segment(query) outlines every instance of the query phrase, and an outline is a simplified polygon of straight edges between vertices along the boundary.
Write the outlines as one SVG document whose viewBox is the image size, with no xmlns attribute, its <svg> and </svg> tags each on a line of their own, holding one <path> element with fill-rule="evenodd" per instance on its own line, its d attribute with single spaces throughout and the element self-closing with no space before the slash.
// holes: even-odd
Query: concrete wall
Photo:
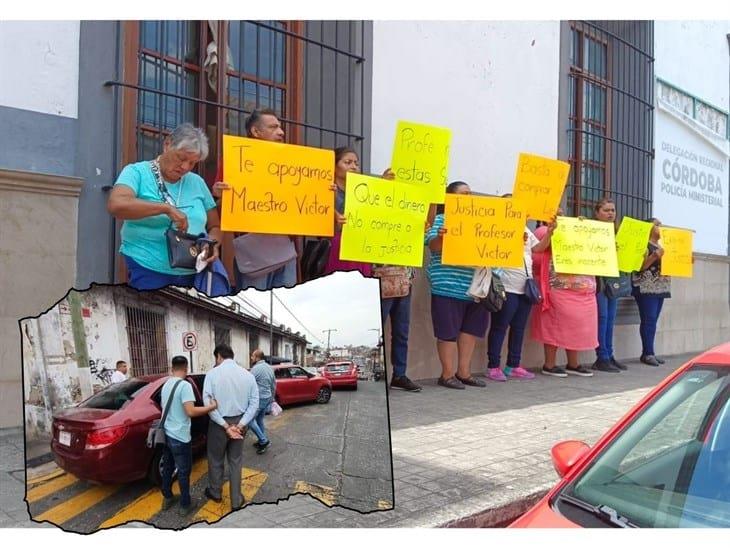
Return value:
<svg viewBox="0 0 730 548">
<path fill-rule="evenodd" d="M 723 110 L 728 111 L 729 96 L 728 75 L 730 67 L 727 36 L 730 32 L 730 21 L 670 21 L 660 20 L 655 22 L 655 72 L 657 76 L 681 87 L 696 96 Z"/>
<path fill-rule="evenodd" d="M 724 342 L 730 341 L 730 309 L 727 304 L 730 299 L 730 270 L 728 260 L 705 256 L 696 258 L 694 279 L 672 279 L 672 298 L 666 300 L 659 322 L 655 346 L 658 355 L 668 355 L 702 351 Z M 408 362 L 408 376 L 414 379 L 437 378 L 441 372 L 431 320 L 430 297 L 429 287 L 423 271 L 419 271 L 414 285 L 412 302 Z M 638 359 L 641 353 L 641 344 L 638 325 L 616 325 L 614 333 L 614 346 L 616 359 Z M 541 367 L 544 362 L 542 346 L 531 339 L 528 327 L 523 350 L 522 362 L 525 367 L 536 369 Z M 478 342 L 472 361 L 472 372 L 483 373 L 487 366 L 486 339 Z M 585 352 L 580 355 L 581 363 L 590 365 L 596 359 L 595 352 Z M 390 364 L 390 327 L 387 323 L 385 338 L 388 364 Z M 566 364 L 566 359 L 563 350 L 558 353 L 558 364 Z M 506 339 L 502 354 L 502 366 L 506 358 Z"/>
<path fill-rule="evenodd" d="M 553 157 L 557 156 L 559 61 L 559 22 L 376 21 L 373 26 L 372 156 L 371 171 L 381 173 L 390 163 L 396 122 L 401 119 L 448 127 L 453 131 L 448 180 L 465 180 L 478 192 L 509 192 L 512 188 L 518 153 L 524 151 Z"/>
<path fill-rule="evenodd" d="M 75 276 L 77 233 L 76 223 L 79 192 L 82 184 L 80 180 L 66 177 L 31 174 L 0 169 L 0 232 L 3 236 L 0 242 L 0 255 L 2 262 L 0 276 L 0 427 L 21 425 L 22 421 L 21 350 L 18 321 L 22 317 L 37 315 L 50 307 L 73 286 Z"/>
<path fill-rule="evenodd" d="M 720 136 L 693 119 L 691 109 L 688 115 L 657 93 L 656 126 L 656 153 L 654 187 L 654 214 L 667 224 L 695 229 L 695 251 L 724 256 L 728 255 L 728 216 L 730 209 L 730 179 L 728 165 L 730 146 L 726 133 Z M 730 32 L 730 21 L 657 21 L 655 34 L 656 76 L 686 94 L 725 112 L 730 110 L 728 75 L 730 71 L 730 50 L 727 37 Z M 702 186 L 710 178 L 718 183 Z"/>
</svg>

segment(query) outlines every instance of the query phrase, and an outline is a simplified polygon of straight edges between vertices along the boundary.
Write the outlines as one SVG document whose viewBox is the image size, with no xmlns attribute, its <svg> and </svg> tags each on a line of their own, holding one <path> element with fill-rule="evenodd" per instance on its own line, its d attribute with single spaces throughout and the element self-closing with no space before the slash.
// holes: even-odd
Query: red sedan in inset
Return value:
<svg viewBox="0 0 730 548">
<path fill-rule="evenodd" d="M 333 388 L 344 387 L 348 387 L 357 390 L 358 376 L 357 366 L 351 361 L 340 361 L 338 362 L 331 362 L 326 364 L 323 369 L 323 376 L 331 381 Z"/>
<path fill-rule="evenodd" d="M 146 448 L 146 438 L 152 421 L 161 417 L 160 399 L 162 386 L 170 376 L 157 375 L 134 378 L 111 385 L 78 405 L 53 414 L 51 450 L 59 467 L 81 479 L 103 483 L 117 483 L 130 482 L 147 477 L 155 483 L 160 484 L 161 469 L 160 462 L 162 451 Z M 191 433 L 194 453 L 206 448 L 208 415 L 191 419 Z M 205 374 L 194 374 L 187 377 L 193 388 L 196 406 L 202 406 L 202 388 Z"/>
<path fill-rule="evenodd" d="M 597 442 L 593 448 L 580 441 L 565 441 L 552 447 L 552 457 L 556 470 L 563 479 L 538 504 L 513 523 L 510 527 L 644 527 L 649 528 L 730 527 L 730 342 L 702 354 L 687 362 L 655 388 Z"/>
<path fill-rule="evenodd" d="M 309 372 L 299 366 L 292 364 L 282 364 L 272 366 L 275 375 L 276 391 L 275 399 L 281 405 L 304 402 L 328 403 L 332 393 L 332 384 L 326 378 Z"/>
</svg>

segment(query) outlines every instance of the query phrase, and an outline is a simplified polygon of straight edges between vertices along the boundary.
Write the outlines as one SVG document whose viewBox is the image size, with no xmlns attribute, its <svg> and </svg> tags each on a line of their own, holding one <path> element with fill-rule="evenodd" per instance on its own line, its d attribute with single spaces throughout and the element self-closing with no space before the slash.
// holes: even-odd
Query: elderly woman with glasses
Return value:
<svg viewBox="0 0 730 548">
<path fill-rule="evenodd" d="M 178 230 L 193 234 L 207 233 L 209 239 L 221 242 L 220 222 L 215 202 L 204 180 L 191 171 L 197 163 L 205 160 L 208 154 L 208 141 L 204 131 L 189 124 L 181 124 L 165 139 L 162 153 L 155 160 L 138 162 L 125 166 L 114 185 L 107 204 L 108 211 L 122 222 L 120 252 L 126 262 L 129 285 L 137 289 L 157 289 L 168 285 L 193 286 L 196 271 L 192 269 L 171 267 L 165 234 L 172 225 Z M 219 256 L 219 244 L 215 244 L 206 261 L 211 264 Z"/>
</svg>

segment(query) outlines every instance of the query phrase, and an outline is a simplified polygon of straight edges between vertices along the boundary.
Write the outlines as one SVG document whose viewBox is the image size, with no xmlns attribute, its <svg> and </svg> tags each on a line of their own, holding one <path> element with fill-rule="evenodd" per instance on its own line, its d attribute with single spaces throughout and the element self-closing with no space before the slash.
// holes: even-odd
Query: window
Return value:
<svg viewBox="0 0 730 548">
<path fill-rule="evenodd" d="M 127 402 L 132 400 L 137 393 L 149 383 L 138 379 L 127 379 L 125 381 L 107 386 L 104 390 L 96 394 L 80 405 L 80 407 L 96 409 L 118 410 L 122 408 Z"/>
<path fill-rule="evenodd" d="M 714 366 L 695 366 L 680 376 L 619 434 L 587 470 L 565 489 L 564 493 L 594 507 L 606 505 L 638 526 L 651 527 L 730 527 L 730 368 Z M 589 514 L 578 518 L 579 523 L 590 526 L 593 517 Z"/>
<path fill-rule="evenodd" d="M 220 324 L 214 324 L 214 332 L 215 346 L 222 344 L 226 345 L 231 346 L 231 333 L 229 327 L 218 325 Z"/>
<path fill-rule="evenodd" d="M 249 333 L 249 348 L 250 352 L 260 348 L 259 332 L 253 328 Z"/>
<path fill-rule="evenodd" d="M 136 376 L 160 374 L 166 373 L 169 369 L 168 357 L 166 343 L 165 320 L 164 315 L 133 307 L 126 307 L 127 332 L 132 375 Z"/>
<path fill-rule="evenodd" d="M 360 21 L 129 21 L 124 24 L 124 81 L 111 83 L 125 88 L 121 94 L 122 156 L 117 171 L 125 164 L 153 158 L 160 153 L 165 136 L 180 123 L 189 122 L 206 130 L 210 143 L 209 158 L 195 169 L 210 185 L 223 166 L 219 151 L 223 133 L 244 135 L 244 120 L 254 108 L 272 108 L 279 114 L 289 143 L 325 148 L 349 145 L 359 152 L 362 165 L 369 165 L 370 146 L 366 134 L 369 124 L 366 108 L 371 72 L 365 53 L 371 43 L 370 22 Z M 222 243 L 221 257 L 230 277 L 234 279 L 232 238 L 227 234 Z M 125 267 L 117 256 L 118 280 L 126 280 Z"/>
<path fill-rule="evenodd" d="M 291 378 L 291 375 L 288 368 L 280 368 L 274 370 L 275 378 L 280 379 L 286 379 Z"/>
<path fill-rule="evenodd" d="M 627 215 L 643 219 L 651 214 L 653 153 L 653 23 L 645 21 L 571 21 L 570 26 L 570 43 L 568 63 L 568 95 L 567 148 L 571 171 L 566 191 L 567 207 L 570 214 L 592 217 L 594 204 L 606 195 L 615 200 L 619 216 Z"/>
</svg>

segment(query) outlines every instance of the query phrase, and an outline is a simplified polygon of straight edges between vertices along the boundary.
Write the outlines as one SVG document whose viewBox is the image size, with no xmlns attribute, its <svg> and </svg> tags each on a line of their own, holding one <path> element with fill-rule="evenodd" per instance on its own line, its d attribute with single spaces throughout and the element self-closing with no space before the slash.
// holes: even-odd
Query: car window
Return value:
<svg viewBox="0 0 730 548">
<path fill-rule="evenodd" d="M 309 377 L 309 376 L 306 371 L 299 367 L 292 367 L 288 369 L 292 377 L 299 376 L 304 376 Z"/>
<path fill-rule="evenodd" d="M 647 527 L 730 527 L 730 367 L 696 366 L 689 369 L 669 386 L 638 416 L 631 422 L 587 469 L 565 489 L 565 493 L 595 506 L 607 505 L 636 525 Z"/>
<path fill-rule="evenodd" d="M 276 369 L 274 370 L 275 376 L 275 378 L 279 379 L 283 379 L 290 378 L 290 374 L 288 369 L 286 368 L 279 368 L 281 369 Z"/>
<path fill-rule="evenodd" d="M 335 365 L 330 365 L 326 366 L 327 371 L 332 372 L 346 372 L 350 371 L 352 365 L 348 364 L 333 364 Z"/>
<path fill-rule="evenodd" d="M 132 400 L 139 391 L 149 383 L 138 379 L 129 379 L 122 382 L 112 384 L 79 405 L 79 407 L 87 408 L 117 410 L 121 409 L 126 403 Z"/>
</svg>

